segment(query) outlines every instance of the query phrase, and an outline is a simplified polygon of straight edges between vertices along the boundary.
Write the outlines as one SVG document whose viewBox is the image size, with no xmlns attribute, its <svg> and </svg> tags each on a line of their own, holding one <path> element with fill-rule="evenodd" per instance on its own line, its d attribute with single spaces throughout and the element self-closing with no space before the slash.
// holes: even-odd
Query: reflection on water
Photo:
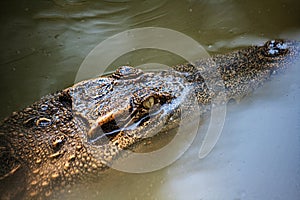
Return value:
<svg viewBox="0 0 300 200">
<path fill-rule="evenodd" d="M 0 61 L 1 95 L 0 119 L 31 103 L 42 96 L 73 84 L 78 68 L 85 57 L 95 46 L 108 37 L 127 29 L 148 26 L 156 26 L 174 29 L 190 36 L 206 47 L 211 54 L 220 53 L 244 46 L 259 43 L 267 38 L 277 38 L 281 37 L 300 40 L 300 6 L 298 1 L 275 2 L 271 1 L 224 1 L 220 0 L 206 1 L 115 1 L 59 0 L 33 2 L 32 1 L 1 1 Z M 230 106 L 222 136 L 213 152 L 203 160 L 197 159 L 199 138 L 184 156 L 172 165 L 159 171 L 145 174 L 128 174 L 111 170 L 97 183 L 89 184 L 67 195 L 67 199 L 97 199 L 101 198 L 106 199 L 180 199 L 295 199 L 300 196 L 300 148 L 300 139 L 297 134 L 300 122 L 299 102 L 300 96 L 299 69 L 295 68 L 285 75 L 268 84 L 238 105 Z M 156 62 L 166 63 L 167 57 L 151 54 L 150 57 Z M 138 58 L 127 56 L 124 63 L 135 63 Z"/>
</svg>

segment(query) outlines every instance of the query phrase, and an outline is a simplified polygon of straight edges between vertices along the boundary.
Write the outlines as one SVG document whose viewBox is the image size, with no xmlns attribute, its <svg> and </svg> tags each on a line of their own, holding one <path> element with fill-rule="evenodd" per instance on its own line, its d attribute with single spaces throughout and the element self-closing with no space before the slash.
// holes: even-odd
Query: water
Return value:
<svg viewBox="0 0 300 200">
<path fill-rule="evenodd" d="M 85 57 L 95 46 L 110 36 L 132 28 L 155 26 L 169 28 L 183 33 L 200 42 L 210 54 L 227 52 L 240 47 L 258 43 L 270 38 L 279 38 L 300 39 L 300 5 L 298 1 L 243 1 L 239 2 L 218 0 L 206 1 L 106 1 L 60 0 L 32 2 L 30 1 L 1 1 L 0 62 L 0 89 L 2 93 L 0 101 L 0 119 L 14 111 L 24 107 L 44 95 L 69 86 L 73 84 L 78 70 Z M 295 67 L 286 74 L 267 84 L 239 104 L 229 106 L 225 123 L 221 137 L 216 146 L 209 156 L 201 160 L 197 157 L 201 138 L 197 138 L 189 150 L 176 162 L 162 170 L 143 174 L 132 174 L 110 170 L 98 183 L 90 183 L 67 194 L 66 199 L 216 199 L 297 199 L 300 195 L 300 139 L 298 134 L 300 121 L 300 91 L 299 70 Z M 173 65 L 176 60 L 161 52 L 148 51 L 143 54 L 143 59 L 135 55 L 125 56 L 116 64 L 140 64 L 144 62 L 159 62 Z"/>
</svg>

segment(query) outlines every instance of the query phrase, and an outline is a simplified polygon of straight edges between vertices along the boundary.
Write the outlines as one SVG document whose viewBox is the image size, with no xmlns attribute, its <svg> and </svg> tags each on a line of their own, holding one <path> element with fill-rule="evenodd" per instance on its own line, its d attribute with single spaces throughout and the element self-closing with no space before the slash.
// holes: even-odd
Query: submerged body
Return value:
<svg viewBox="0 0 300 200">
<path fill-rule="evenodd" d="M 299 56 L 300 49 L 299 42 L 277 40 L 268 42 L 262 46 L 254 46 L 224 55 L 218 55 L 209 59 L 200 60 L 192 64 L 174 66 L 173 70 L 158 72 L 145 72 L 129 67 L 122 67 L 110 76 L 84 81 L 64 90 L 48 96 L 21 111 L 14 113 L 0 123 L 0 146 L 1 150 L 0 159 L 0 175 L 1 187 L 17 178 L 18 182 L 17 190 L 1 191 L 0 199 L 43 199 L 57 195 L 78 183 L 97 177 L 121 155 L 122 151 L 141 141 L 145 137 L 155 136 L 163 126 L 165 131 L 176 126 L 182 118 L 188 117 L 196 103 L 200 108 L 200 115 L 210 110 L 212 102 L 225 103 L 230 99 L 238 100 L 262 84 L 278 71 L 287 67 Z M 188 112 L 182 113 L 182 108 Z"/>
</svg>

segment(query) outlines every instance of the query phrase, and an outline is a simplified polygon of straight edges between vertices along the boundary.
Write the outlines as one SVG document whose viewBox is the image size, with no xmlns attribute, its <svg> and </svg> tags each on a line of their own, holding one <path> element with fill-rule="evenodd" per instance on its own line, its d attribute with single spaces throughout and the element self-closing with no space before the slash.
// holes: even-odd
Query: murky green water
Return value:
<svg viewBox="0 0 300 200">
<path fill-rule="evenodd" d="M 13 111 L 24 107 L 44 95 L 69 86 L 73 84 L 78 70 L 85 57 L 95 46 L 109 37 L 128 29 L 151 26 L 168 28 L 184 33 L 200 43 L 212 54 L 226 52 L 239 47 L 259 43 L 271 38 L 300 39 L 300 4 L 298 0 L 274 1 L 233 1 L 217 0 L 163 1 L 159 0 L 145 1 L 99 1 L 79 0 L 21 1 L 0 1 L 1 8 L 0 21 L 1 26 L 0 37 L 1 42 L 0 53 L 0 90 L 2 94 L 0 101 L 0 118 L 2 119 Z M 225 126 L 219 144 L 210 156 L 201 161 L 197 157 L 198 146 L 196 144 L 179 160 L 171 166 L 156 172 L 144 174 L 129 174 L 112 171 L 103 180 L 70 193 L 66 198 L 75 199 L 143 199 L 295 199 L 300 196 L 300 148 L 300 138 L 296 133 L 299 129 L 300 119 L 299 96 L 299 70 L 295 69 L 294 73 L 288 74 L 260 90 L 241 104 L 232 107 L 228 114 Z M 176 60 L 156 52 L 148 51 L 142 59 L 135 56 L 126 56 L 116 64 L 142 64 L 142 62 L 159 62 L 172 65 Z"/>
</svg>

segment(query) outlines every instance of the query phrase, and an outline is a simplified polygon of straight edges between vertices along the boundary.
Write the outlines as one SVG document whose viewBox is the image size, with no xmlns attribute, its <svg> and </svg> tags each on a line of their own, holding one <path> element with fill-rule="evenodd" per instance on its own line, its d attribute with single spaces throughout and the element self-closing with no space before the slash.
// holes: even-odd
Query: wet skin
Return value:
<svg viewBox="0 0 300 200">
<path fill-rule="evenodd" d="M 57 197 L 74 185 L 96 178 L 121 155 L 123 150 L 127 149 L 140 142 L 146 137 L 151 137 L 157 134 L 161 129 L 167 130 L 177 126 L 181 118 L 187 118 L 193 111 L 195 105 L 200 107 L 200 116 L 210 110 L 212 102 L 222 104 L 231 99 L 239 100 L 260 86 L 274 75 L 290 66 L 299 57 L 300 47 L 299 42 L 282 40 L 267 41 L 263 46 L 253 46 L 224 55 L 217 55 L 211 58 L 197 61 L 192 64 L 176 65 L 173 69 L 159 72 L 146 72 L 126 66 L 121 67 L 112 75 L 80 82 L 71 87 L 45 97 L 19 112 L 14 112 L 0 123 L 0 173 L 1 199 L 43 199 Z M 12 185 L 10 187 L 4 186 L 8 184 Z"/>
</svg>

